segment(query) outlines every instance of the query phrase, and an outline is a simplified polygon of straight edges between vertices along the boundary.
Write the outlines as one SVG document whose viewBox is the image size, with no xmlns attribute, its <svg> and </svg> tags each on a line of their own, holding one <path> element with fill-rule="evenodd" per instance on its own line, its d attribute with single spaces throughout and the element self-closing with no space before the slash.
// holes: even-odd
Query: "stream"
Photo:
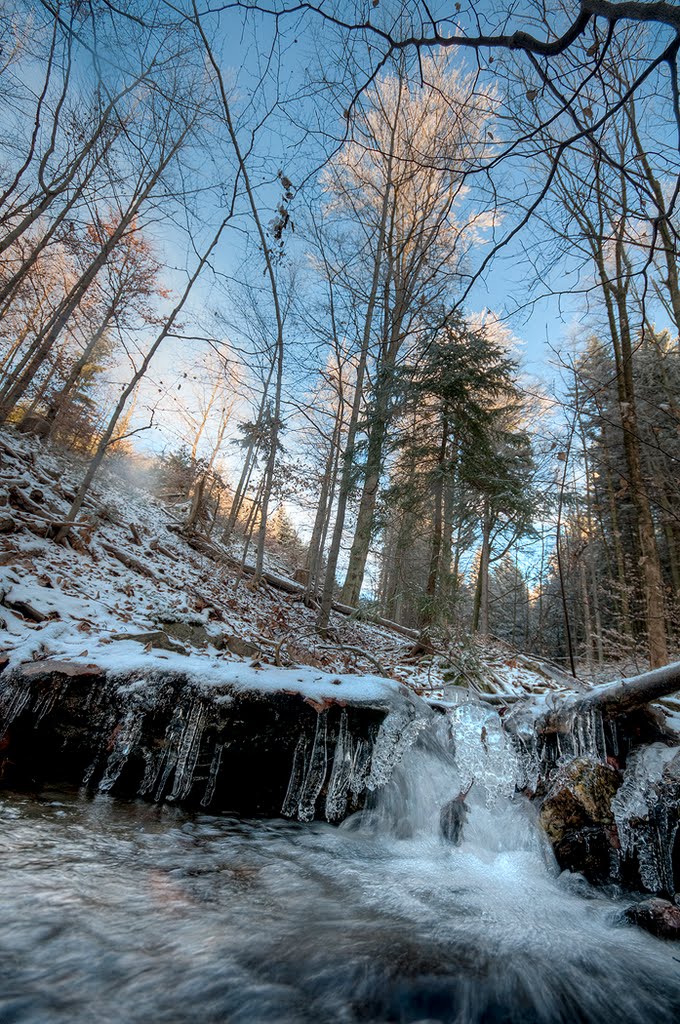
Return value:
<svg viewBox="0 0 680 1024">
<path fill-rule="evenodd" d="M 499 730 L 480 724 L 479 711 L 458 709 L 455 756 L 437 732 L 422 734 L 402 759 L 390 782 L 373 795 L 370 807 L 337 826 L 281 820 L 251 821 L 189 813 L 169 805 L 115 801 L 104 793 L 90 798 L 74 790 L 0 796 L 0 895 L 4 923 L 0 933 L 0 1023 L 59 1024 L 163 1022 L 311 1024 L 370 1022 L 553 1024 L 584 1022 L 669 1022 L 680 1018 L 680 965 L 677 948 L 622 922 L 622 910 L 631 901 L 590 887 L 581 877 L 559 873 L 527 801 L 513 794 L 516 767 Z M 439 815 L 442 804 L 467 786 L 469 814 L 459 847 L 440 835 Z"/>
</svg>

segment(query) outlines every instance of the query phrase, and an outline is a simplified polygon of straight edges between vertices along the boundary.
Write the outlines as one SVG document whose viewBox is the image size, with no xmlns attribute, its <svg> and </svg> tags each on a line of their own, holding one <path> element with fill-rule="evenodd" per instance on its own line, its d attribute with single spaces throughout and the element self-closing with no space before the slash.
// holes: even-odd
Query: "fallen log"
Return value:
<svg viewBox="0 0 680 1024">
<path fill-rule="evenodd" d="M 243 564 L 237 559 L 227 553 L 205 538 L 195 534 L 187 536 L 182 530 L 177 530 L 178 533 L 183 534 L 189 546 L 210 558 L 233 566 L 250 576 L 255 575 L 257 567 L 247 564 Z M 264 569 L 260 575 L 262 580 L 274 588 L 296 596 L 303 596 L 306 589 L 304 585 Z M 417 640 L 420 636 L 419 631 L 376 615 L 365 621 L 371 624 L 396 632 L 410 639 Z M 331 606 L 334 611 L 347 616 L 357 616 L 358 608 L 334 601 Z"/>
<path fill-rule="evenodd" d="M 45 613 L 31 605 L 29 601 L 23 600 L 13 600 L 9 596 L 5 595 L 2 600 L 2 604 L 6 607 L 24 618 L 34 622 L 40 624 L 52 618 L 59 617 L 57 612 Z"/>
<path fill-rule="evenodd" d="M 0 515 L 0 533 L 9 533 L 17 531 L 20 527 L 16 520 L 11 515 Z"/>
<path fill-rule="evenodd" d="M 367 651 L 361 648 L 349 645 L 318 645 L 318 649 L 323 650 L 337 652 L 346 652 L 352 654 L 356 657 L 365 659 L 374 666 L 380 676 L 387 676 L 388 674 L 380 661 Z"/>
<path fill-rule="evenodd" d="M 421 634 L 418 630 L 407 627 L 388 619 L 378 616 L 371 616 L 364 620 L 367 624 L 379 626 L 400 634 L 412 640 L 420 640 Z M 331 606 L 333 610 L 345 615 L 356 617 L 359 610 L 355 607 L 346 605 L 339 602 L 333 601 Z"/>
<path fill-rule="evenodd" d="M 152 580 L 156 581 L 157 577 L 149 568 L 137 559 L 132 556 L 127 554 L 108 542 L 100 541 L 101 548 L 111 555 L 128 568 Z"/>
<path fill-rule="evenodd" d="M 622 679 L 596 687 L 581 699 L 580 705 L 596 707 L 609 717 L 627 713 L 652 702 L 680 691 L 680 662 L 675 662 L 666 666 L 632 677 Z"/>
<path fill-rule="evenodd" d="M 596 711 L 608 720 L 644 709 L 649 704 L 680 691 L 680 661 L 636 676 L 621 679 L 594 687 L 587 694 L 565 695 L 558 708 L 552 709 L 542 716 L 536 726 L 537 731 L 543 733 L 565 733 L 573 730 L 574 718 Z"/>
<path fill-rule="evenodd" d="M 520 653 L 515 653 L 513 656 L 516 662 L 531 671 L 560 686 L 581 691 L 587 691 L 587 684 L 582 680 L 569 674 L 558 667 L 544 660 L 539 660 Z"/>
<path fill-rule="evenodd" d="M 45 504 L 57 515 L 60 513 L 48 503 L 43 502 L 39 503 L 30 497 L 16 485 L 12 484 L 8 490 L 9 503 L 15 508 L 36 515 L 40 518 L 45 518 Z"/>
</svg>

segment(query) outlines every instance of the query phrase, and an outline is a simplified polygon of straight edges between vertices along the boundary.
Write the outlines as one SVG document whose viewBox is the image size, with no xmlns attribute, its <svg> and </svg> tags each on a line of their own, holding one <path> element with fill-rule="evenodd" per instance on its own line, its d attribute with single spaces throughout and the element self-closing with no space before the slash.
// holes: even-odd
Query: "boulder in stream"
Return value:
<svg viewBox="0 0 680 1024">
<path fill-rule="evenodd" d="M 540 818 L 544 829 L 554 843 L 560 842 L 568 834 L 582 827 L 614 824 L 614 818 L 611 807 L 612 800 L 621 783 L 621 775 L 614 767 L 593 758 L 579 757 L 570 761 L 559 770 L 541 807 Z"/>
<path fill-rule="evenodd" d="M 631 922 L 658 937 L 666 939 L 680 940 L 680 908 L 667 900 L 656 898 L 652 898 L 633 905 L 625 911 L 625 917 Z"/>
<path fill-rule="evenodd" d="M 596 759 L 583 756 L 575 758 L 557 771 L 540 811 L 540 821 L 553 846 L 560 867 L 581 873 L 592 882 L 605 882 L 616 872 L 619 844 L 611 803 L 621 783 L 621 774 L 613 767 Z"/>
</svg>

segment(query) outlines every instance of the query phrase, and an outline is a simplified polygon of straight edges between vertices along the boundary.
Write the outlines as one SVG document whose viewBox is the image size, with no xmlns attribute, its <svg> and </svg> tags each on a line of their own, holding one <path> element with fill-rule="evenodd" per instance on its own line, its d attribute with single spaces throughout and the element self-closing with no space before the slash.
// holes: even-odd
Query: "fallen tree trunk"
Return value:
<svg viewBox="0 0 680 1024">
<path fill-rule="evenodd" d="M 156 574 L 140 561 L 132 556 L 127 554 L 108 542 L 100 541 L 100 547 L 128 568 L 154 581 L 157 581 Z"/>
<path fill-rule="evenodd" d="M 595 688 L 580 701 L 581 705 L 596 707 L 609 717 L 627 713 L 652 702 L 680 691 L 680 662 L 675 662 L 663 667 L 636 676 L 615 681 Z"/>
<path fill-rule="evenodd" d="M 373 624 L 400 634 L 410 639 L 419 640 L 420 634 L 418 630 L 407 627 L 388 619 L 378 616 L 372 616 L 366 620 L 368 624 Z M 331 605 L 332 610 L 348 616 L 357 615 L 358 609 L 354 607 L 339 602 L 333 601 Z"/>
<path fill-rule="evenodd" d="M 190 547 L 216 561 L 221 561 L 241 570 L 248 575 L 254 575 L 257 567 L 247 564 L 242 564 L 239 560 L 222 550 L 209 540 L 196 534 L 185 534 L 183 530 L 179 529 L 175 531 L 183 536 Z M 305 592 L 304 585 L 274 573 L 264 570 L 260 574 L 261 579 L 269 585 L 275 588 L 296 596 L 302 596 Z M 376 616 L 366 620 L 371 624 L 396 632 L 410 639 L 417 640 L 420 635 L 418 631 L 381 617 Z M 331 606 L 334 611 L 347 616 L 356 616 L 359 609 L 339 602 L 333 601 Z"/>
<path fill-rule="evenodd" d="M 622 679 L 595 687 L 587 694 L 570 697 L 566 695 L 558 707 L 550 710 L 537 721 L 535 728 L 540 734 L 557 733 L 565 734 L 573 732 L 575 719 L 586 716 L 592 712 L 597 712 L 604 718 L 609 720 L 635 712 L 641 712 L 650 704 L 664 697 L 668 697 L 680 690 L 680 662 L 675 662 L 666 666 L 632 677 Z"/>
</svg>

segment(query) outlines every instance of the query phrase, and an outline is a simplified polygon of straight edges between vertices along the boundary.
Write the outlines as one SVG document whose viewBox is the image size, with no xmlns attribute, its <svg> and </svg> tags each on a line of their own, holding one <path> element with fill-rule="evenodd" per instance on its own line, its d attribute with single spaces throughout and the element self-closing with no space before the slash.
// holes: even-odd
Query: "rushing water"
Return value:
<svg viewBox="0 0 680 1024">
<path fill-rule="evenodd" d="M 435 735 L 422 735 L 374 801 L 374 806 L 337 827 L 315 823 L 237 821 L 140 803 L 122 804 L 103 794 L 91 800 L 77 794 L 46 793 L 40 799 L 5 795 L 0 801 L 0 1021 L 43 1024 L 229 1022 L 233 1024 L 375 1021 L 541 1024 L 585 1022 L 669 1022 L 680 1018 L 680 969 L 677 948 L 621 923 L 621 903 L 556 870 L 527 804 L 512 796 L 513 758 L 493 720 L 476 708 L 457 710 L 459 767 Z M 462 845 L 454 847 L 439 835 L 439 808 L 473 781 Z"/>
</svg>

